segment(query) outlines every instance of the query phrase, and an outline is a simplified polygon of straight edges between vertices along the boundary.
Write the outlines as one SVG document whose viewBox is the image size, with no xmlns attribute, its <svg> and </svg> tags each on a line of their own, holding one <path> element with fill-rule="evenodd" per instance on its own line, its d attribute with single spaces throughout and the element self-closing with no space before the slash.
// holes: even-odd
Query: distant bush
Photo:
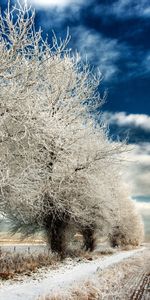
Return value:
<svg viewBox="0 0 150 300">
<path fill-rule="evenodd" d="M 144 229 L 142 221 L 140 216 L 136 210 L 134 204 L 131 200 L 125 199 L 122 203 L 122 211 L 120 208 L 120 218 L 121 219 L 117 220 L 116 226 L 114 226 L 111 234 L 109 234 L 109 238 L 111 246 L 114 247 L 119 246 L 124 247 L 128 246 L 133 247 L 139 246 L 143 240 L 144 234 Z"/>
</svg>

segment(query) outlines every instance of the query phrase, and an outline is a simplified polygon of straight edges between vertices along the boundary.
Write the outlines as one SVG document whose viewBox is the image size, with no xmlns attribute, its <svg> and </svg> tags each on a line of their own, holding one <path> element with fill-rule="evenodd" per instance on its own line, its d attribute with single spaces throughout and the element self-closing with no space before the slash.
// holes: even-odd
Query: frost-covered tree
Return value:
<svg viewBox="0 0 150 300">
<path fill-rule="evenodd" d="M 110 233 L 109 234 L 109 238 L 110 242 L 113 247 L 118 246 L 139 246 L 143 240 L 144 236 L 144 228 L 142 220 L 136 208 L 135 204 L 132 199 L 131 201 L 130 195 L 128 192 L 128 187 L 126 187 L 123 183 L 119 188 L 118 194 L 119 198 L 118 199 L 118 212 L 117 217 L 114 221 L 114 224 L 112 228 L 112 232 Z"/>
<path fill-rule="evenodd" d="M 103 230 L 109 227 L 114 219 L 115 209 L 111 208 L 115 206 L 114 189 L 112 183 L 114 162 L 116 154 L 122 151 L 120 144 L 110 142 L 103 124 L 96 124 L 94 116 L 103 102 L 98 93 L 98 88 L 100 81 L 100 77 L 93 74 L 86 64 L 82 64 L 79 55 L 72 56 L 66 48 L 69 36 L 64 41 L 58 40 L 53 34 L 52 45 L 42 38 L 41 30 L 35 32 L 34 21 L 34 14 L 25 6 L 23 7 L 19 5 L 11 9 L 9 5 L 7 11 L 0 15 L 0 118 L 0 212 L 13 221 L 14 230 L 18 230 L 26 234 L 31 234 L 39 228 L 44 229 L 48 237 L 52 250 L 62 253 L 63 251 L 67 227 L 73 224 L 77 226 L 83 234 L 86 248 L 92 250 L 94 246 L 94 233 L 97 228 Z"/>
</svg>

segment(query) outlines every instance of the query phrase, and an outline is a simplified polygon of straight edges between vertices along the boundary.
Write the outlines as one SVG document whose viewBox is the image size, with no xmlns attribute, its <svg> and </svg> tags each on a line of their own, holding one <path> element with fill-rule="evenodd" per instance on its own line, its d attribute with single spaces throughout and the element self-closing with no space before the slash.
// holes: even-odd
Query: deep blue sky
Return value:
<svg viewBox="0 0 150 300">
<path fill-rule="evenodd" d="M 77 49 L 85 57 L 86 54 L 92 66 L 99 67 L 104 77 L 101 87 L 101 91 L 107 88 L 108 92 L 107 102 L 102 109 L 113 112 L 118 112 L 123 111 L 129 114 L 143 114 L 150 115 L 150 41 L 148 33 L 150 33 L 150 8 L 147 1 L 122 0 L 112 1 L 84 0 L 86 1 L 80 1 L 75 5 L 76 0 L 64 8 L 56 7 L 41 8 L 37 10 L 36 21 L 37 26 L 42 25 L 45 31 L 54 29 L 58 36 L 64 36 L 67 26 L 69 26 L 72 38 L 69 46 L 75 51 Z M 129 141 L 134 143 L 143 141 L 146 142 L 150 139 L 150 132 L 145 132 L 145 130 L 125 125 L 118 128 L 118 126 L 110 126 L 112 133 L 119 134 L 122 136 L 122 132 L 129 132 Z"/>
<path fill-rule="evenodd" d="M 38 25 L 42 25 L 43 22 L 47 31 L 47 27 L 54 28 L 59 36 L 63 35 L 66 30 L 67 26 L 69 26 L 72 38 L 71 43 L 72 48 L 85 53 L 88 52 L 91 57 L 91 64 L 99 67 L 103 71 L 104 75 L 103 85 L 108 89 L 109 94 L 107 103 L 105 109 L 112 111 L 125 111 L 128 113 L 135 113 L 150 114 L 150 40 L 149 36 L 150 32 L 150 9 L 148 14 L 144 14 L 144 9 L 146 10 L 149 1 L 124 1 L 125 3 L 129 2 L 128 8 L 125 7 L 120 13 L 115 13 L 120 1 L 106 1 L 86 0 L 77 13 L 74 12 L 73 4 L 66 8 L 62 18 L 57 14 L 59 14 L 58 10 L 55 11 L 49 8 L 46 12 L 41 10 L 38 13 L 36 19 Z M 103 47 L 103 43 L 106 44 L 104 49 L 112 54 L 112 61 L 110 56 L 105 62 L 106 66 L 102 66 L 103 54 L 101 49 L 98 53 L 98 46 Z M 105 69 L 110 67 L 111 69 L 112 63 L 116 70 L 112 76 L 111 75 L 105 83 Z M 84 33 L 86 39 L 86 31 L 91 35 L 91 45 L 87 44 L 84 38 Z M 136 11 L 136 3 L 140 3 L 141 2 L 141 14 L 138 7 Z M 80 27 L 82 30 L 82 34 L 80 37 Z M 97 39 L 97 43 L 94 43 L 95 39 Z M 92 34 L 93 35 L 93 45 L 92 42 Z"/>
</svg>

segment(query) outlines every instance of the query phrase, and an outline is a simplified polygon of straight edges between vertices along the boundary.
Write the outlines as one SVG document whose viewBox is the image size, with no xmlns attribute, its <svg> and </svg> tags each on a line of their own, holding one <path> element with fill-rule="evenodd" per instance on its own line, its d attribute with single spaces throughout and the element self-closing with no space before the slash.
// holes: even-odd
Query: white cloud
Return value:
<svg viewBox="0 0 150 300">
<path fill-rule="evenodd" d="M 74 34 L 77 38 L 77 47 L 82 56 L 84 57 L 86 56 L 88 61 L 93 64 L 93 61 L 99 69 L 104 77 L 104 80 L 109 80 L 109 79 L 114 77 L 118 71 L 117 63 L 118 59 L 122 56 L 122 53 L 125 47 L 125 45 L 123 45 L 119 44 L 117 39 L 112 39 L 105 37 L 101 34 L 96 32 L 96 31 L 88 29 L 83 26 L 79 26 L 74 28 Z"/>
<path fill-rule="evenodd" d="M 143 60 L 143 62 L 142 66 L 145 72 L 145 73 L 149 73 L 150 71 L 150 50 L 145 56 Z"/>
<path fill-rule="evenodd" d="M 128 17 L 137 16 L 150 16 L 150 6 L 147 0 L 138 1 L 136 0 L 118 0 L 117 2 L 113 4 L 113 8 L 114 12 L 115 13 L 120 17 L 124 16 Z"/>
<path fill-rule="evenodd" d="M 145 7 L 144 14 L 144 15 L 149 17 L 150 15 L 150 6 L 146 8 Z"/>
<path fill-rule="evenodd" d="M 95 65 L 99 68 L 101 72 L 104 77 L 104 80 L 124 80 L 128 78 L 137 77 L 141 76 L 150 72 L 150 52 L 145 53 L 140 51 L 133 55 L 133 48 L 124 42 L 120 42 L 115 38 L 109 38 L 98 32 L 93 29 L 89 29 L 82 25 L 83 26 L 77 26 L 72 29 L 73 37 L 76 37 L 76 45 L 79 51 L 83 56 L 87 55 L 87 59 L 91 65 Z M 128 69 L 128 71 L 126 75 L 123 74 L 120 68 L 120 60 L 124 61 Z"/>
<path fill-rule="evenodd" d="M 112 39 L 104 36 L 98 32 L 94 30 L 89 29 L 84 26 L 75 25 L 73 28 L 71 25 L 70 33 L 72 37 L 76 37 L 75 41 L 73 41 L 73 49 L 77 48 L 83 56 L 87 55 L 87 58 L 91 65 L 96 65 L 100 70 L 105 80 L 123 80 L 128 77 L 134 77 L 141 76 L 150 72 L 149 61 L 150 63 L 150 53 L 143 53 L 137 51 L 136 57 L 133 57 L 133 48 L 126 43 L 120 43 L 116 38 Z M 69 18 L 78 18 L 81 6 L 85 6 L 91 1 L 79 0 L 26 0 L 34 6 L 38 9 L 45 8 L 45 15 L 42 21 L 42 27 L 48 29 L 46 28 L 54 29 L 59 28 L 59 31 L 64 28 L 61 24 L 65 23 L 67 28 L 66 20 Z M 130 5 L 129 1 L 120 0 L 113 2 L 115 3 L 109 6 L 105 5 L 96 5 L 92 8 L 95 14 L 102 17 L 106 18 L 106 21 L 109 21 L 109 14 L 116 14 L 116 16 L 123 18 L 126 12 L 128 15 L 128 10 L 132 12 L 132 9 L 126 9 Z M 128 71 L 126 75 L 123 74 L 120 67 L 119 59 L 123 60 L 127 67 Z M 68 7 L 69 9 L 69 17 L 68 14 Z"/>
<path fill-rule="evenodd" d="M 56 6 L 63 7 L 71 4 L 76 2 L 79 3 L 83 1 L 79 0 L 75 1 L 73 0 L 28 0 L 28 2 L 29 2 L 36 6 Z"/>
<path fill-rule="evenodd" d="M 113 15 L 117 17 L 117 18 L 124 19 L 135 17 L 140 17 L 149 18 L 150 16 L 150 5 L 148 0 L 143 0 L 139 1 L 135 0 L 120 0 L 116 1 L 113 1 L 115 2 L 111 5 L 105 5 L 101 4 L 96 7 L 95 9 L 95 13 L 98 13 L 102 15 L 104 18 L 109 15 Z"/>
<path fill-rule="evenodd" d="M 114 114 L 110 112 L 105 112 L 104 115 L 105 121 L 106 119 L 109 124 L 115 124 L 119 126 L 133 126 L 139 128 L 140 128 L 146 131 L 150 131 L 150 116 L 145 114 L 126 114 L 125 112 L 121 112 L 115 113 Z"/>
<path fill-rule="evenodd" d="M 124 155 L 127 163 L 127 166 L 124 173 L 124 177 L 126 182 L 130 185 L 132 196 L 141 196 L 145 196 L 150 198 L 150 143 L 142 143 L 138 145 L 130 145 L 127 147 L 127 151 L 129 147 L 129 151 Z"/>
<path fill-rule="evenodd" d="M 135 201 L 135 204 L 139 212 L 144 216 L 150 216 L 150 203 L 145 202 L 141 202 Z"/>
</svg>

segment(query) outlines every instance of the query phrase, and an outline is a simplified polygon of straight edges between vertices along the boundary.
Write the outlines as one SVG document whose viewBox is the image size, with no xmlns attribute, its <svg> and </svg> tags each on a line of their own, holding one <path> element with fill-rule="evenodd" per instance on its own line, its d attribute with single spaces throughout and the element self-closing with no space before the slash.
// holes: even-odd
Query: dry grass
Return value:
<svg viewBox="0 0 150 300">
<path fill-rule="evenodd" d="M 117 250 L 113 248 L 108 245 L 100 245 L 99 248 L 95 249 L 93 252 L 89 251 L 86 251 L 82 249 L 70 248 L 67 249 L 66 254 L 65 256 L 68 257 L 74 258 L 78 257 L 79 259 L 83 259 L 92 260 L 98 258 L 99 256 L 108 255 L 114 254 L 116 251 Z"/>
<path fill-rule="evenodd" d="M 17 274 L 24 274 L 29 276 L 33 273 L 37 271 L 37 269 L 43 267 L 53 265 L 60 261 L 61 260 L 59 256 L 55 254 L 53 254 L 49 251 L 46 253 L 30 253 L 30 251 L 27 253 L 17 253 L 16 248 L 15 246 L 14 248 L 14 252 L 4 251 L 0 250 L 0 279 L 6 280 L 9 279 L 16 277 Z M 98 258 L 99 256 L 111 254 L 115 251 L 112 248 L 104 247 L 103 248 L 99 250 L 92 253 L 93 252 L 85 252 L 84 250 L 78 249 L 68 249 L 64 258 L 78 259 L 78 261 L 82 261 L 87 260 L 91 261 Z"/>
<path fill-rule="evenodd" d="M 115 253 L 116 251 L 117 250 L 111 247 L 102 247 L 96 251 L 95 250 L 95 254 L 100 255 L 100 256 L 103 255 L 111 255 Z"/>
<path fill-rule="evenodd" d="M 38 300 L 88 300 L 101 299 L 99 298 L 100 296 L 99 289 L 91 282 L 86 282 L 82 288 L 82 289 L 79 287 L 75 287 L 69 292 L 64 293 L 64 292 L 60 294 L 61 293 L 57 293 L 57 292 L 52 295 L 46 296 L 42 296 L 37 299 Z"/>
<path fill-rule="evenodd" d="M 50 253 L 48 254 L 32 254 L 18 253 L 4 252 L 0 252 L 0 279 L 6 280 L 14 277 L 19 274 L 24 274 L 29 276 L 33 273 L 37 271 L 37 269 L 45 266 L 56 265 L 56 263 L 60 260 L 58 256 Z"/>
</svg>

